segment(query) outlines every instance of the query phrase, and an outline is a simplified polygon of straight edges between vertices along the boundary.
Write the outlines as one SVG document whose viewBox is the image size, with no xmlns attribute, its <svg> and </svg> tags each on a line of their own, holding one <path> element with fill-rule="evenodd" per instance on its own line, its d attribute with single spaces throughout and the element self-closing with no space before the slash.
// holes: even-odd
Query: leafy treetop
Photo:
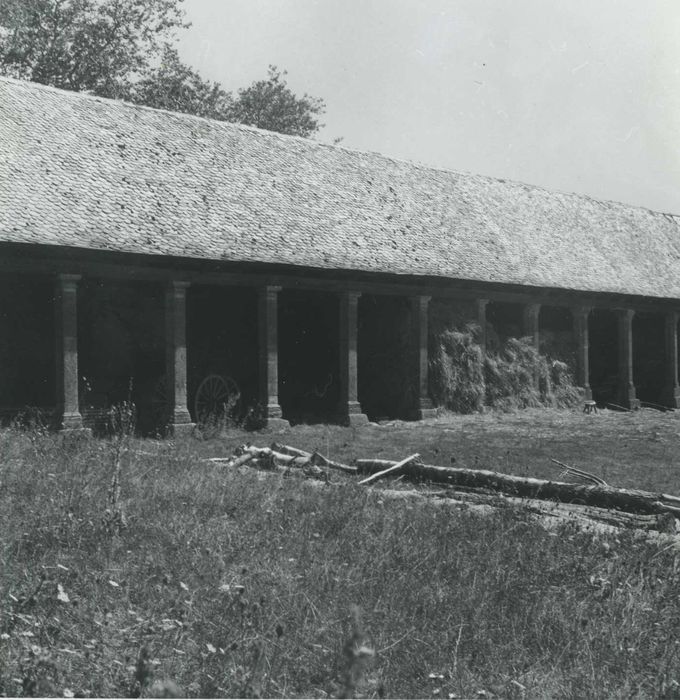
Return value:
<svg viewBox="0 0 680 700">
<path fill-rule="evenodd" d="M 184 0 L 1 0 L 0 5 L 0 74 L 76 91 L 87 91 L 96 95 L 227 121 L 238 122 L 284 133 L 308 137 L 317 133 L 322 126 L 318 118 L 326 111 L 323 100 L 306 95 L 298 98 L 285 83 L 285 73 L 270 65 L 267 78 L 238 91 L 236 97 L 224 90 L 219 83 L 208 81 L 182 62 L 175 46 L 177 31 L 188 27 L 181 4 Z"/>
</svg>

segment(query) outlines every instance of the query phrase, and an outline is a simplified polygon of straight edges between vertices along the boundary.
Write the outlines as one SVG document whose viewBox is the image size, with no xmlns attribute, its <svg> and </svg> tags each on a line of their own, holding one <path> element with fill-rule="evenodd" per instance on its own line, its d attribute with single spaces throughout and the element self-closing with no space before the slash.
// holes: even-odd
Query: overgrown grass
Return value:
<svg viewBox="0 0 680 700">
<path fill-rule="evenodd" d="M 236 432 L 221 441 L 175 443 L 134 440 L 123 430 L 112 440 L 68 441 L 52 434 L 7 430 L 0 432 L 0 511 L 5 515 L 0 537 L 0 693 L 7 695 L 54 695 L 125 696 L 174 691 L 170 684 L 153 686 L 153 681 L 172 680 L 187 696 L 339 696 L 358 679 L 357 692 L 369 697 L 509 697 L 677 697 L 680 685 L 678 584 L 680 577 L 677 545 L 669 540 L 644 540 L 627 531 L 612 537 L 565 528 L 549 532 L 519 509 L 499 509 L 493 516 L 382 498 L 380 489 L 362 489 L 345 477 L 328 486 L 251 470 L 229 471 L 199 462 L 198 454 L 226 453 L 247 436 Z M 396 450 L 396 428 L 328 431 L 292 430 L 284 439 L 301 447 L 333 450 L 335 458 L 371 444 Z M 412 444 L 424 439 L 419 426 L 411 427 Z"/>
</svg>

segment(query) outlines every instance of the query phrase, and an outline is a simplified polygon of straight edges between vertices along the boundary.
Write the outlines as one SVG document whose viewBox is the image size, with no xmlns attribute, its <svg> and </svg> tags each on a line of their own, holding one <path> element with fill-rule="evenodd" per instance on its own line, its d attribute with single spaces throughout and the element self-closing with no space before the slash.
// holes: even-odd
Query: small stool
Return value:
<svg viewBox="0 0 680 700">
<path fill-rule="evenodd" d="M 586 400 L 584 403 L 583 412 L 587 414 L 596 413 L 598 412 L 597 406 L 595 400 Z"/>
</svg>

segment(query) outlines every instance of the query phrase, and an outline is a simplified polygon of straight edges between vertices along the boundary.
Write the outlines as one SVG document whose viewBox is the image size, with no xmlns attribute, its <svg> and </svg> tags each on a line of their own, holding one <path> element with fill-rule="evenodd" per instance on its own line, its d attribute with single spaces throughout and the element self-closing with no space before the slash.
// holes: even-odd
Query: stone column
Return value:
<svg viewBox="0 0 680 700">
<path fill-rule="evenodd" d="M 524 306 L 523 313 L 523 335 L 530 337 L 533 346 L 538 353 L 540 349 L 539 323 L 540 304 L 534 303 L 529 303 Z M 533 376 L 535 388 L 539 389 L 539 375 L 537 369 Z"/>
<path fill-rule="evenodd" d="M 436 411 L 429 396 L 429 372 L 428 337 L 428 313 L 431 297 L 419 295 L 411 298 L 411 316 L 414 327 L 416 378 L 417 402 L 414 412 L 415 419 L 420 420 L 436 416 Z"/>
<path fill-rule="evenodd" d="M 592 391 L 589 382 L 589 335 L 588 320 L 590 312 L 590 307 L 576 307 L 572 309 L 574 334 L 576 345 L 576 381 L 577 385 L 584 389 L 584 400 L 592 400 Z"/>
<path fill-rule="evenodd" d="M 79 409 L 77 319 L 77 285 L 81 275 L 59 274 L 56 281 L 55 298 L 56 362 L 56 389 L 57 423 L 60 431 L 83 431 L 83 420 Z"/>
<path fill-rule="evenodd" d="M 487 323 L 486 318 L 486 310 L 489 300 L 487 299 L 476 299 L 477 317 L 477 322 L 480 328 L 479 335 L 479 344 L 484 354 L 486 353 L 487 345 L 487 340 L 486 327 Z"/>
<path fill-rule="evenodd" d="M 678 378 L 678 342 L 677 335 L 678 315 L 678 311 L 668 311 L 665 317 L 665 342 L 666 350 L 665 354 L 666 366 L 666 400 L 668 405 L 673 408 L 680 408 L 680 388 Z"/>
<path fill-rule="evenodd" d="M 340 330 L 339 334 L 340 344 L 339 358 L 340 362 L 340 415 L 343 422 L 352 426 L 358 426 L 368 423 L 368 418 L 362 411 L 358 398 L 358 301 L 361 293 L 353 291 L 347 291 L 340 294 L 340 307 L 339 311 L 340 325 Z"/>
<path fill-rule="evenodd" d="M 618 402 L 623 406 L 630 409 L 637 409 L 641 406 L 636 396 L 633 374 L 633 337 L 632 328 L 634 311 L 627 309 L 619 309 L 618 314 L 618 358 L 619 372 L 618 376 L 619 386 Z"/>
<path fill-rule="evenodd" d="M 523 334 L 530 337 L 533 345 L 538 352 L 539 350 L 539 324 L 540 304 L 534 303 L 529 303 L 524 306 L 523 313 Z"/>
<path fill-rule="evenodd" d="M 187 389 L 186 309 L 186 291 L 190 283 L 172 280 L 167 286 L 165 292 L 165 323 L 166 333 L 165 337 L 166 357 L 166 384 L 169 431 L 175 436 L 184 436 L 191 435 L 195 427 L 191 420 L 188 408 Z"/>
<path fill-rule="evenodd" d="M 267 427 L 274 428 L 290 427 L 288 421 L 283 419 L 278 396 L 278 294 L 282 287 L 276 286 L 265 286 L 258 289 L 259 378 L 259 397 L 265 413 L 264 418 Z"/>
</svg>

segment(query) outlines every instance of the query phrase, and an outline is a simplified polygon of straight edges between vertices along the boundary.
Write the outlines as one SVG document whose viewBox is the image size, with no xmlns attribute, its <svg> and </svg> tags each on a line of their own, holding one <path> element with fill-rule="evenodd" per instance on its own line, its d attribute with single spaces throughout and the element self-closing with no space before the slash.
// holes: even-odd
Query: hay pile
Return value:
<svg viewBox="0 0 680 700">
<path fill-rule="evenodd" d="M 532 407 L 569 407 L 577 404 L 582 398 L 580 389 L 575 385 L 568 363 L 539 354 L 528 338 L 509 338 L 495 351 L 488 352 L 485 358 L 478 341 L 479 328 L 471 324 L 460 330 L 444 330 L 437 337 L 431 368 L 432 395 L 437 404 L 459 413 L 469 413 L 481 410 L 485 405 L 498 410 L 511 410 Z"/>
</svg>

